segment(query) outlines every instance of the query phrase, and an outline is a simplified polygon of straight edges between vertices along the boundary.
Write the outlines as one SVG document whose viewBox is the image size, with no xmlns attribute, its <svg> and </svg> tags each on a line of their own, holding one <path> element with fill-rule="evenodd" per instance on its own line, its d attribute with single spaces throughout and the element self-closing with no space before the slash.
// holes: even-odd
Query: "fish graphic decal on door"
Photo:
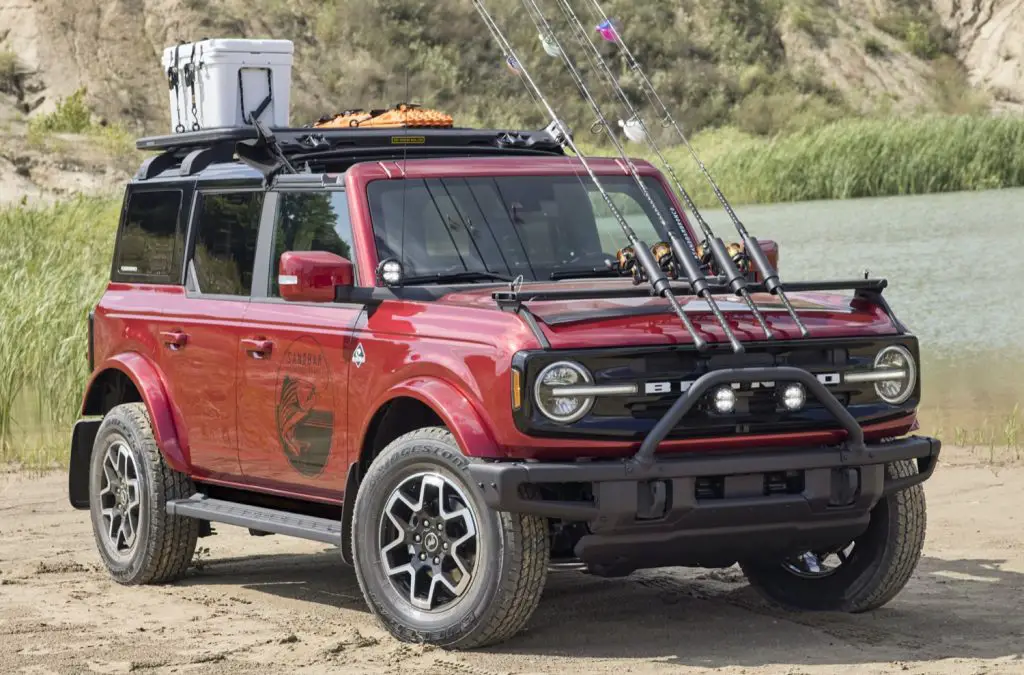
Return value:
<svg viewBox="0 0 1024 675">
<path fill-rule="evenodd" d="M 334 424 L 334 397 L 329 364 L 319 344 L 308 335 L 295 340 L 285 353 L 277 375 L 276 410 L 276 428 L 281 447 L 291 466 L 304 476 L 314 477 L 323 472 L 331 454 Z"/>
</svg>

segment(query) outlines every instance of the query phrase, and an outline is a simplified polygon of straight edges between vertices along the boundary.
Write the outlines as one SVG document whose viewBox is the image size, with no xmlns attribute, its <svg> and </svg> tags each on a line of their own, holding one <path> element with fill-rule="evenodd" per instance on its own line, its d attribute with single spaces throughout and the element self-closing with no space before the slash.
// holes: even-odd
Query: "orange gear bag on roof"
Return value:
<svg viewBox="0 0 1024 675">
<path fill-rule="evenodd" d="M 450 115 L 434 110 L 421 108 L 416 105 L 402 103 L 390 109 L 369 111 L 357 110 L 344 111 L 332 117 L 320 120 L 314 128 L 412 128 L 417 127 L 448 128 L 453 126 L 453 119 Z"/>
</svg>

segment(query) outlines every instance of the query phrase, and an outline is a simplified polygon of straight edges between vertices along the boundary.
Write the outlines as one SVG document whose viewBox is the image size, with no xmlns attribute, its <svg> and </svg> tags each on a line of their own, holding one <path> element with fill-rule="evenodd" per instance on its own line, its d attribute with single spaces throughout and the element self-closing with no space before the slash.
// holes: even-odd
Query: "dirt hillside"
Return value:
<svg viewBox="0 0 1024 675">
<path fill-rule="evenodd" d="M 543 125 L 528 95 L 507 71 L 468 0 L 390 0 L 386 3 L 277 0 L 0 0 L 0 204 L 22 199 L 56 199 L 73 192 L 113 190 L 126 175 L 125 163 L 73 148 L 75 141 L 42 147 L 27 134 L 29 121 L 54 110 L 59 100 L 84 87 L 96 123 L 126 127 L 132 134 L 169 132 L 166 87 L 159 56 L 167 45 L 209 37 L 274 37 L 294 40 L 296 51 L 292 93 L 292 124 L 302 125 L 340 109 L 386 105 L 409 99 L 451 111 L 462 124 Z M 1024 0 L 694 0 L 637 4 L 629 0 L 604 0 L 608 10 L 623 21 L 632 46 L 663 94 L 689 129 L 729 125 L 764 136 L 870 111 L 1024 112 Z M 543 56 L 534 28 L 517 2 L 490 5 L 549 92 L 573 90 L 559 61 Z M 589 127 L 593 119 L 582 98 L 566 95 L 556 103 L 573 126 Z M 623 87 L 640 97 L 626 67 L 620 63 Z"/>
<path fill-rule="evenodd" d="M 354 102 L 335 98 L 340 94 L 363 96 L 376 88 L 401 93 L 402 78 L 381 70 L 381 66 L 408 67 L 421 71 L 442 66 L 408 52 L 436 48 L 447 40 L 471 42 L 474 49 L 489 47 L 467 0 L 442 0 L 433 12 L 424 12 L 421 3 L 398 0 L 392 9 L 372 3 L 328 3 L 320 1 L 228 0 L 210 3 L 187 0 L 0 0 L 0 50 L 15 54 L 24 73 L 23 91 L 0 96 L 0 123 L 13 105 L 28 113 L 51 110 L 57 98 L 86 85 L 90 102 L 101 116 L 157 128 L 168 119 L 159 56 L 165 46 L 206 36 L 269 36 L 293 39 L 297 46 L 295 109 L 305 117 Z M 1004 106 L 1024 103 L 1024 0 L 788 0 L 774 5 L 763 0 L 687 1 L 671 18 L 665 54 L 705 72 L 770 61 L 777 42 L 782 44 L 782 68 L 838 89 L 855 106 L 895 105 L 901 107 L 934 106 L 935 62 L 946 38 L 952 40 L 952 54 L 962 63 L 971 82 Z M 382 22 L 411 37 L 410 42 L 387 44 L 363 34 Z M 461 91 L 443 91 L 443 86 L 416 94 L 436 99 L 475 95 L 476 83 L 457 77 Z M 608 4 L 637 27 L 652 19 L 626 3 L 612 1 Z M 744 33 L 762 53 L 760 59 L 744 60 L 737 43 Z M 533 34 L 522 13 L 508 15 L 514 33 Z M 941 22 L 951 35 L 936 34 L 932 22 Z M 708 29 L 716 42 L 709 47 L 700 28 Z"/>
<path fill-rule="evenodd" d="M 352 571 L 340 564 L 336 549 L 277 536 L 256 539 L 237 527 L 217 526 L 218 535 L 200 541 L 205 549 L 184 581 L 170 586 L 129 588 L 118 586 L 100 568 L 86 512 L 73 511 L 66 502 L 66 479 L 59 474 L 36 480 L 21 474 L 0 475 L 0 673 L 381 673 L 477 675 L 556 673 L 713 673 L 733 675 L 875 674 L 992 675 L 1024 673 L 1024 544 L 1021 539 L 1024 469 L 942 464 L 926 487 L 930 515 L 925 552 L 914 579 L 890 605 L 865 615 L 787 613 L 769 607 L 753 593 L 737 570 L 654 570 L 617 580 L 603 580 L 568 571 L 550 575 L 540 606 L 524 633 L 504 644 L 480 651 L 460 653 L 403 644 L 391 639 L 369 616 Z"/>
</svg>

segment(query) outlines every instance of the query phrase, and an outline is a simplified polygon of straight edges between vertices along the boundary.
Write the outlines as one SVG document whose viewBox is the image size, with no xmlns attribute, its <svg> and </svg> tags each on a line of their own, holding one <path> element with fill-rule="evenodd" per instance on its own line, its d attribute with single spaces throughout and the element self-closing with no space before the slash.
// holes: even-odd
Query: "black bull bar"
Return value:
<svg viewBox="0 0 1024 675">
<path fill-rule="evenodd" d="M 577 555 L 591 563 L 623 569 L 664 565 L 730 563 L 757 547 L 763 553 L 767 548 L 809 550 L 814 546 L 850 540 L 866 528 L 870 511 L 882 496 L 925 481 L 934 471 L 941 445 L 939 440 L 918 435 L 869 445 L 857 420 L 814 375 L 800 368 L 781 366 L 714 370 L 698 378 L 655 425 L 632 458 L 612 461 L 482 461 L 469 464 L 469 471 L 489 506 L 497 510 L 524 513 L 588 523 L 588 533 L 576 547 Z M 704 452 L 656 458 L 656 449 L 709 389 L 726 384 L 764 382 L 800 382 L 834 417 L 847 435 L 838 445 L 744 450 L 740 452 Z M 803 481 L 801 489 L 780 494 L 766 492 L 766 476 L 788 472 L 799 472 Z M 544 488 L 549 485 L 590 483 L 591 498 L 569 498 Z M 711 477 L 719 481 L 720 493 L 713 499 L 696 497 L 697 481 Z M 886 470 L 887 463 L 915 459 L 918 471 L 899 476 Z"/>
</svg>

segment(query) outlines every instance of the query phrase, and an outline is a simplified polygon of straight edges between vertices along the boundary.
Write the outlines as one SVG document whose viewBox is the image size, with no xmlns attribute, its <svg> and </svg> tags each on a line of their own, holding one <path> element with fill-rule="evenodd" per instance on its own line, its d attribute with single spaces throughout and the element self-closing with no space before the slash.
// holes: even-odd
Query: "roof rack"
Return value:
<svg viewBox="0 0 1024 675">
<path fill-rule="evenodd" d="M 450 128 L 384 129 L 370 128 L 284 128 L 258 129 L 252 126 L 218 128 L 141 138 L 135 144 L 139 150 L 161 152 L 145 162 L 137 176 L 144 180 L 176 166 L 192 175 L 214 162 L 229 162 L 235 156 L 269 176 L 281 169 L 282 157 L 288 162 L 362 160 L 381 158 L 398 153 L 409 156 L 440 156 L 474 154 L 502 155 L 507 154 L 551 155 L 565 156 L 558 136 L 549 129 L 533 131 Z M 269 132 L 272 140 L 268 146 L 268 138 L 260 134 Z"/>
<path fill-rule="evenodd" d="M 343 151 L 348 148 L 439 147 L 487 147 L 497 149 L 527 149 L 563 155 L 562 147 L 555 136 L 547 130 L 532 131 L 437 128 L 412 129 L 320 128 L 305 127 L 300 128 L 270 128 L 278 145 L 286 155 L 331 151 Z M 137 149 L 180 153 L 221 144 L 259 139 L 259 133 L 254 126 L 218 128 L 141 138 L 136 141 Z"/>
</svg>

